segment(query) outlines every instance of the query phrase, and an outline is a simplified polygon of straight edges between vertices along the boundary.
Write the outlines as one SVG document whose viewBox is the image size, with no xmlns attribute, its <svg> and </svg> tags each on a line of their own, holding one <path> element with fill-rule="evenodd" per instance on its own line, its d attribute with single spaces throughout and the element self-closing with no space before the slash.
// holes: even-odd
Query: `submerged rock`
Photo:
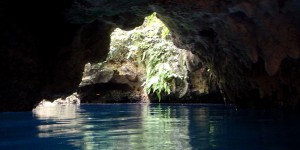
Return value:
<svg viewBox="0 0 300 150">
<path fill-rule="evenodd" d="M 77 93 L 73 93 L 73 94 L 65 98 L 60 98 L 56 100 L 53 101 L 54 104 L 63 105 L 67 105 L 72 104 L 79 105 L 80 103 L 81 102 Z"/>
<path fill-rule="evenodd" d="M 78 95 L 77 93 L 73 93 L 73 94 L 65 98 L 61 98 L 57 99 L 52 102 L 48 100 L 45 100 L 45 99 L 40 102 L 36 107 L 36 108 L 43 107 L 54 107 L 58 105 L 79 105 L 80 103 L 80 98 L 79 100 Z"/>
</svg>

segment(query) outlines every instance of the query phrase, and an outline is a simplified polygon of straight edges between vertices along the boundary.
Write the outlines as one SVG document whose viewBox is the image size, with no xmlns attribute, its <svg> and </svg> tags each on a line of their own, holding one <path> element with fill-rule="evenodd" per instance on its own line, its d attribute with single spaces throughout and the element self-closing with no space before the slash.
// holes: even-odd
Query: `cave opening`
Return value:
<svg viewBox="0 0 300 150">
<path fill-rule="evenodd" d="M 86 63 L 84 70 L 82 80 L 78 87 L 77 92 L 67 97 L 57 99 L 51 104 L 88 103 L 154 103 L 158 102 L 167 103 L 225 103 L 220 90 L 215 80 L 215 76 L 208 67 L 203 64 L 198 56 L 187 50 L 181 49 L 174 45 L 171 32 L 165 24 L 158 18 L 156 12 L 144 18 L 143 24 L 131 30 L 123 30 L 117 27 L 111 34 L 110 47 L 107 57 L 104 61 L 96 63 Z M 49 104 L 47 101 L 40 102 L 45 105 Z"/>
<path fill-rule="evenodd" d="M 204 66 L 198 56 L 189 51 L 176 47 L 172 40 L 172 34 L 166 25 L 158 18 L 156 12 L 145 18 L 144 23 L 140 26 L 128 31 L 117 28 L 112 32 L 111 37 L 110 49 L 107 57 L 104 62 L 93 64 L 88 63 L 85 67 L 85 71 L 83 75 L 83 79 L 79 87 L 79 95 L 82 102 L 87 103 L 94 102 L 98 103 L 121 102 L 168 102 L 172 103 L 181 102 L 223 103 L 223 98 L 214 79 L 212 73 L 208 67 Z M 94 81 L 91 82 L 92 73 L 97 76 L 92 77 Z"/>
</svg>

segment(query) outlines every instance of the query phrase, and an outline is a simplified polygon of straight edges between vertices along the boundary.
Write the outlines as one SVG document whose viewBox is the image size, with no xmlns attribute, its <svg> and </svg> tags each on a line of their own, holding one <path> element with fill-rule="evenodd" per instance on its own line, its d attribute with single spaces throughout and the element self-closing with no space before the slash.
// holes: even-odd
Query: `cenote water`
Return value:
<svg viewBox="0 0 300 150">
<path fill-rule="evenodd" d="M 56 150 L 61 149 L 65 150 L 70 149 L 103 149 L 158 150 L 171 150 L 178 149 L 186 150 L 193 149 L 208 150 L 212 149 L 229 150 L 275 150 L 298 149 L 300 138 L 300 118 L 296 115 L 277 110 L 237 110 L 234 106 L 214 105 L 201 105 L 191 104 L 187 105 L 177 104 L 85 104 L 78 106 L 62 106 L 48 107 L 31 112 L 9 113 L 0 113 L 0 149 L 42 149 L 40 150 L 52 149 Z"/>
</svg>

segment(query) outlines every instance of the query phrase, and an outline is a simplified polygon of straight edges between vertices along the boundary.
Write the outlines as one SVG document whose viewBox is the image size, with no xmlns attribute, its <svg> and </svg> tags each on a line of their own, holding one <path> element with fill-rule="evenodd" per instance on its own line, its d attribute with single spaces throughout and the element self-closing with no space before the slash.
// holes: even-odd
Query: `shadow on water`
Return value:
<svg viewBox="0 0 300 150">
<path fill-rule="evenodd" d="M 276 110 L 237 110 L 233 107 L 229 106 L 219 105 L 151 104 L 94 104 L 77 106 L 73 105 L 65 106 L 56 106 L 40 108 L 35 110 L 31 113 L 0 113 L 0 149 L 90 149 L 162 149 L 166 150 L 171 149 L 201 149 L 205 150 L 216 149 L 268 149 L 272 150 L 277 149 L 293 149 L 297 144 L 300 139 L 299 120 L 298 116 Z"/>
<path fill-rule="evenodd" d="M 245 110 L 247 109 L 239 110 L 229 107 L 203 107 L 198 109 L 199 105 L 189 111 L 189 116 L 190 124 L 189 129 L 190 143 L 194 149 L 207 150 L 207 149 L 246 150 L 277 150 L 298 149 L 298 143 L 300 140 L 300 118 L 297 114 L 280 110 Z"/>
</svg>

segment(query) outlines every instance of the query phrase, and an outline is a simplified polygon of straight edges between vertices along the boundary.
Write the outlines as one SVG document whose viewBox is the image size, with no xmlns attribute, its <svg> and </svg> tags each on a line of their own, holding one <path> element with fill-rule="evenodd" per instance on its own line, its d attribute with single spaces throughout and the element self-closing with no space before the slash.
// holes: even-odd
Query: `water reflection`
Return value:
<svg viewBox="0 0 300 150">
<path fill-rule="evenodd" d="M 76 110 L 77 110 L 79 106 L 77 105 L 58 105 L 52 104 L 54 105 L 47 106 L 43 106 L 41 105 L 36 108 L 33 110 L 34 114 L 37 118 L 44 119 L 50 119 L 52 118 L 57 120 L 62 119 L 72 119 L 76 118 Z"/>
<path fill-rule="evenodd" d="M 69 145 L 69 147 L 80 149 L 162 149 L 166 150 L 170 149 L 197 149 L 201 150 L 226 149 L 265 149 L 288 149 L 297 146 L 297 142 L 300 138 L 300 132 L 299 128 L 300 124 L 299 117 L 276 111 L 237 110 L 232 107 L 220 106 L 186 105 L 128 104 L 108 104 L 104 105 L 59 106 L 34 111 L 34 117 L 36 117 L 39 123 L 36 127 L 38 131 L 37 134 L 40 139 L 59 139 L 62 145 Z"/>
<path fill-rule="evenodd" d="M 78 124 L 76 117 L 77 114 L 76 111 L 79 107 L 76 105 L 52 105 L 48 106 L 39 106 L 33 110 L 34 115 L 42 121 L 41 125 L 36 126 L 40 132 L 38 133 L 38 137 L 42 138 L 63 136 L 67 134 L 72 134 L 80 132 L 76 127 Z M 69 127 L 74 127 L 72 128 L 67 128 Z"/>
<path fill-rule="evenodd" d="M 47 107 L 33 111 L 36 117 L 43 122 L 42 124 L 37 127 L 40 133 L 37 135 L 42 138 L 57 137 L 68 137 L 69 144 L 85 149 L 150 149 L 191 149 L 188 130 L 189 123 L 188 114 L 188 110 L 183 108 L 179 109 L 169 106 L 143 104 L 139 105 L 123 105 L 118 106 L 114 105 L 95 105 L 81 106 L 79 109 L 77 106 L 71 107 L 60 106 L 52 107 Z"/>
<path fill-rule="evenodd" d="M 139 139 L 142 139 L 143 144 L 141 147 L 148 149 L 192 149 L 189 143 L 188 128 L 189 124 L 188 113 L 187 109 L 183 105 L 182 109 L 174 109 L 174 107 L 157 105 L 151 107 L 147 106 L 143 106 L 142 117 L 143 129 L 143 133 Z"/>
</svg>

